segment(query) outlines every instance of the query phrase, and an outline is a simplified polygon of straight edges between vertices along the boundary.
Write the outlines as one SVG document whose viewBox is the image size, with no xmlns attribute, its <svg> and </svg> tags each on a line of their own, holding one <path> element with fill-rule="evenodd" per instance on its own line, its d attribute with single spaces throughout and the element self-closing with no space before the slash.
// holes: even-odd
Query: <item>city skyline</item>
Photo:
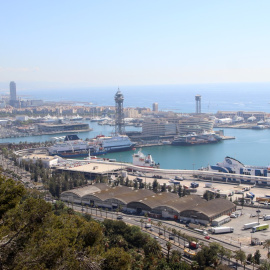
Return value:
<svg viewBox="0 0 270 270">
<path fill-rule="evenodd" d="M 44 3 L 33 1 L 17 1 L 9 2 L 3 1 L 0 22 L 5 26 L 2 30 L 2 43 L 0 71 L 0 87 L 12 81 L 19 83 L 21 89 L 32 87 L 36 89 L 73 86 L 80 87 L 116 85 L 150 85 L 246 82 L 269 82 L 270 66 L 269 37 L 266 33 L 270 20 L 268 13 L 270 4 L 267 0 L 256 3 L 252 1 L 195 1 L 191 2 L 181 1 L 170 1 L 165 4 L 161 1 L 139 1 L 135 3 L 123 1 L 104 2 L 82 1 L 77 4 L 71 1 L 48 2 Z M 10 14 L 11 10 L 13 15 L 11 20 Z"/>
</svg>

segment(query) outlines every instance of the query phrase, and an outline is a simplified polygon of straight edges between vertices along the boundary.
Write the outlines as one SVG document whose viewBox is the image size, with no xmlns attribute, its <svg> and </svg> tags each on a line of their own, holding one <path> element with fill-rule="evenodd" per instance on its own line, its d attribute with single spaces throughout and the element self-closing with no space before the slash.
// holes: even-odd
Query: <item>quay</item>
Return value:
<svg viewBox="0 0 270 270">
<path fill-rule="evenodd" d="M 67 160 L 74 162 L 72 165 L 68 165 L 58 166 L 57 169 L 60 170 L 77 172 L 98 174 L 103 175 L 110 174 L 114 174 L 117 172 L 126 170 L 132 173 L 135 172 L 140 172 L 142 177 L 150 177 L 152 178 L 156 175 L 160 175 L 166 179 L 174 178 L 176 176 L 180 176 L 185 178 L 194 179 L 213 182 L 214 181 L 226 183 L 237 184 L 245 184 L 266 186 L 270 186 L 270 177 L 267 177 L 248 175 L 216 172 L 200 170 L 191 170 L 165 169 L 144 167 L 136 166 L 129 163 L 115 162 L 88 160 L 79 161 L 77 160 Z"/>
</svg>

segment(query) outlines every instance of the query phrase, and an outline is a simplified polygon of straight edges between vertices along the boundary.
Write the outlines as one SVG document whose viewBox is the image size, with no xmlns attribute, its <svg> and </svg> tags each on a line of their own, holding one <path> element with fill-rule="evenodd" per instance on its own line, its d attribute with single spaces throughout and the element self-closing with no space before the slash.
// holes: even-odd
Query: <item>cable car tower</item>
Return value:
<svg viewBox="0 0 270 270">
<path fill-rule="evenodd" d="M 123 105 L 124 97 L 120 90 L 119 91 L 119 87 L 118 90 L 114 97 L 115 101 L 115 133 L 117 134 L 121 134 L 121 135 L 125 134 L 125 125 L 124 120 Z"/>
</svg>

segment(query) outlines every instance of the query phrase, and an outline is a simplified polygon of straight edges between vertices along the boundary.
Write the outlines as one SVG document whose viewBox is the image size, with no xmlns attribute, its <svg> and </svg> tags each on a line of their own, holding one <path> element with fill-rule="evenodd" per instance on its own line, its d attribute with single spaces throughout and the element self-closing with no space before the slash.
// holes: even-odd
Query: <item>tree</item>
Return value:
<svg viewBox="0 0 270 270">
<path fill-rule="evenodd" d="M 270 261 L 268 260 L 264 260 L 260 266 L 259 269 L 262 270 L 269 270 L 270 268 Z"/>
<path fill-rule="evenodd" d="M 170 251 L 172 246 L 173 245 L 169 242 L 166 243 L 167 251 L 167 262 L 169 262 L 170 255 Z"/>
<path fill-rule="evenodd" d="M 149 239 L 148 239 L 143 248 L 144 248 L 144 252 L 146 256 L 152 255 L 156 256 L 160 256 L 161 252 L 161 246 L 158 244 L 156 243 L 158 242 L 151 238 Z"/>
<path fill-rule="evenodd" d="M 163 227 L 164 233 L 164 238 L 165 236 L 165 232 L 167 227 L 165 225 L 161 226 Z"/>
<path fill-rule="evenodd" d="M 158 221 L 157 225 L 159 229 L 159 233 L 160 235 L 160 231 L 162 224 L 162 222 L 160 221 Z"/>
<path fill-rule="evenodd" d="M 236 250 L 235 253 L 234 257 L 237 263 L 238 263 L 239 260 L 241 262 L 241 266 L 246 259 L 246 255 L 245 252 L 239 249 L 240 250 Z"/>
<path fill-rule="evenodd" d="M 182 197 L 182 185 L 179 185 L 178 190 L 178 196 L 181 197 Z"/>
<path fill-rule="evenodd" d="M 141 225 L 141 229 L 142 229 L 144 221 L 141 217 L 140 221 Z"/>
<path fill-rule="evenodd" d="M 256 250 L 255 254 L 254 252 L 254 262 L 259 265 L 260 263 L 260 259 L 261 255 L 259 250 Z M 269 256 L 269 251 L 268 254 Z"/>
<path fill-rule="evenodd" d="M 6 179 L 1 176 L 0 177 L 0 220 L 4 214 L 10 209 L 14 208 L 20 201 L 22 198 L 26 193 L 26 191 L 22 184 L 18 183 L 11 179 Z"/>
<path fill-rule="evenodd" d="M 166 183 L 164 183 L 161 187 L 161 192 L 166 192 Z"/>
<path fill-rule="evenodd" d="M 263 245 L 264 248 L 267 248 L 267 256 L 269 259 L 270 255 L 270 239 L 266 239 Z"/>
<path fill-rule="evenodd" d="M 203 246 L 196 256 L 195 259 L 197 262 L 203 269 L 212 265 L 212 264 L 217 265 L 218 263 L 218 245 L 220 244 L 214 243 L 210 243 L 212 244 L 208 247 L 209 246 Z"/>
<path fill-rule="evenodd" d="M 158 184 L 157 179 L 154 179 L 152 186 L 153 191 L 156 193 L 157 193 L 158 189 L 157 191 L 158 187 Z"/>
<path fill-rule="evenodd" d="M 115 247 L 117 248 L 113 248 L 109 249 L 105 255 L 105 259 L 103 263 L 103 269 L 108 270 L 113 270 L 118 269 L 123 270 L 130 269 L 131 263 L 131 256 L 121 248 Z"/>
</svg>

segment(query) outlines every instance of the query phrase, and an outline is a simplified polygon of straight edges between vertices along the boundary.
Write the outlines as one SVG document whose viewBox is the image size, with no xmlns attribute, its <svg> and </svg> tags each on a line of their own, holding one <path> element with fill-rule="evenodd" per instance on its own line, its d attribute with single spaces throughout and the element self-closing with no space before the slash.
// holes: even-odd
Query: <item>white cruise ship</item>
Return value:
<svg viewBox="0 0 270 270">
<path fill-rule="evenodd" d="M 217 165 L 210 165 L 206 168 L 202 169 L 205 170 L 217 172 L 227 173 L 244 175 L 257 176 L 262 177 L 261 180 L 264 177 L 270 177 L 270 167 L 245 165 L 239 161 L 233 158 L 226 156 L 228 157 L 225 157 L 224 161 L 216 164 Z M 256 180 L 248 180 L 248 182 L 252 183 Z M 242 181 L 247 181 L 247 180 L 242 179 Z M 236 179 L 231 179 L 234 180 Z"/>
<path fill-rule="evenodd" d="M 127 135 L 114 135 L 116 136 L 109 137 L 99 136 L 96 138 L 97 142 L 104 151 L 109 153 L 110 152 L 114 152 L 130 150 L 135 146 L 135 143 L 132 142 Z"/>
<path fill-rule="evenodd" d="M 82 151 L 88 151 L 89 147 L 89 143 L 81 139 L 76 135 L 66 135 L 64 139 L 64 141 L 60 141 L 56 142 L 53 146 L 49 147 L 48 150 L 50 155 L 55 155 L 63 153 L 73 152 Z"/>
</svg>

